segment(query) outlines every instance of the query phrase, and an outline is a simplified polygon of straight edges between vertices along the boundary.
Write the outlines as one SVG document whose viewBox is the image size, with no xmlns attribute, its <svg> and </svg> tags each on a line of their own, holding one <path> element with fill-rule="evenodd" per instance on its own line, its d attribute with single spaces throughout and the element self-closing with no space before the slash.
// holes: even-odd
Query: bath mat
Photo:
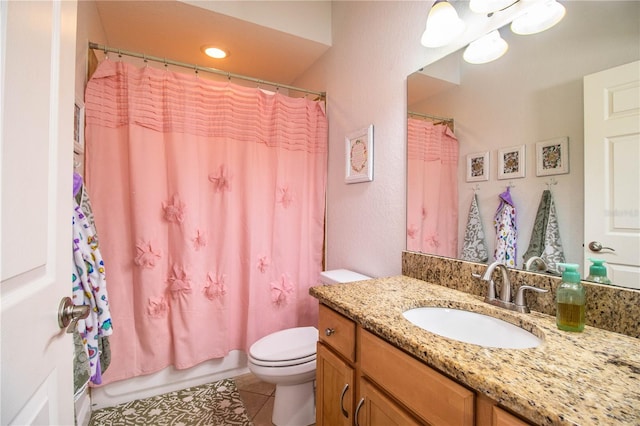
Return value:
<svg viewBox="0 0 640 426">
<path fill-rule="evenodd" d="M 251 426 L 252 422 L 248 416 L 244 405 L 239 395 L 235 382 L 231 379 L 225 379 L 216 382 L 172 392 L 107 408 L 96 410 L 92 415 L 89 426 L 151 425 L 156 426 L 211 426 L 234 425 Z"/>
</svg>

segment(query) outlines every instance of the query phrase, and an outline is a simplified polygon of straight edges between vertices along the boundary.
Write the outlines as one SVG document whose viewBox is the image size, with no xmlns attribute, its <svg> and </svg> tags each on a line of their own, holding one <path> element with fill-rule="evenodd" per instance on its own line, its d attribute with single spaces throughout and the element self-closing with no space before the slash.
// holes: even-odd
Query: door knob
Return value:
<svg viewBox="0 0 640 426">
<path fill-rule="evenodd" d="M 601 243 L 597 241 L 591 241 L 588 246 L 591 251 L 595 252 L 599 252 L 602 250 L 607 250 L 616 251 L 612 248 L 608 247 L 603 247 Z"/>
<path fill-rule="evenodd" d="M 90 309 L 90 305 L 74 305 L 71 298 L 65 296 L 60 303 L 58 313 L 58 324 L 61 329 L 66 328 L 66 333 L 72 333 L 75 329 L 77 322 L 81 319 L 86 319 L 89 315 Z"/>
</svg>

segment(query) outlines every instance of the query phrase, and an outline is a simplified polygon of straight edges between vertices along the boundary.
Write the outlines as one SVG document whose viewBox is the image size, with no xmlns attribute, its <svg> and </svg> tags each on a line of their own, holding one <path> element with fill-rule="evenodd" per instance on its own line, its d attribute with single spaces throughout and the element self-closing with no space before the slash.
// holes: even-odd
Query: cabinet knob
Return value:
<svg viewBox="0 0 640 426">
<path fill-rule="evenodd" d="M 334 334 L 335 333 L 335 329 L 331 328 L 326 328 L 325 333 L 326 336 L 330 336 Z"/>
</svg>

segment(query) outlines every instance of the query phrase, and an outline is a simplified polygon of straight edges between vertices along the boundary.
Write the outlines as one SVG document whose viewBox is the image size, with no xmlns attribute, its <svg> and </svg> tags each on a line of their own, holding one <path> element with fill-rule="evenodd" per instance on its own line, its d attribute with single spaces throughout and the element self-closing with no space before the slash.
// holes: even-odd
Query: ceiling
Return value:
<svg viewBox="0 0 640 426">
<path fill-rule="evenodd" d="M 329 45 L 233 17 L 175 0 L 153 1 L 94 0 L 106 36 L 107 46 L 119 49 L 225 71 L 281 84 L 291 84 L 329 49 Z M 200 50 L 202 46 L 215 43 L 231 53 L 226 59 L 218 60 L 207 57 Z M 276 2 L 282 7 L 287 7 L 285 2 Z M 215 8 L 216 2 L 212 1 L 207 4 Z M 297 16 L 284 16 L 288 19 L 297 19 Z M 287 10 L 292 13 L 293 7 Z"/>
</svg>

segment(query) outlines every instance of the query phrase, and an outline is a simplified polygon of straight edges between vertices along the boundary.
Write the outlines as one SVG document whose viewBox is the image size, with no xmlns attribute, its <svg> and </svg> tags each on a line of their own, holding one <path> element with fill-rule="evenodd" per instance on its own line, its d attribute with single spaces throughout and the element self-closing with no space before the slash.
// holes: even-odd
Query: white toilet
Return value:
<svg viewBox="0 0 640 426">
<path fill-rule="evenodd" d="M 306 426 L 315 423 L 315 400 L 316 344 L 318 340 L 318 330 L 314 327 L 296 327 L 275 332 L 260 339 L 250 347 L 248 357 L 248 367 L 253 374 L 262 380 L 276 385 L 276 389 L 272 421 L 276 426 Z M 343 269 L 321 272 L 320 284 L 328 284 L 343 283 L 369 279 L 370 277 L 351 271 Z"/>
</svg>

